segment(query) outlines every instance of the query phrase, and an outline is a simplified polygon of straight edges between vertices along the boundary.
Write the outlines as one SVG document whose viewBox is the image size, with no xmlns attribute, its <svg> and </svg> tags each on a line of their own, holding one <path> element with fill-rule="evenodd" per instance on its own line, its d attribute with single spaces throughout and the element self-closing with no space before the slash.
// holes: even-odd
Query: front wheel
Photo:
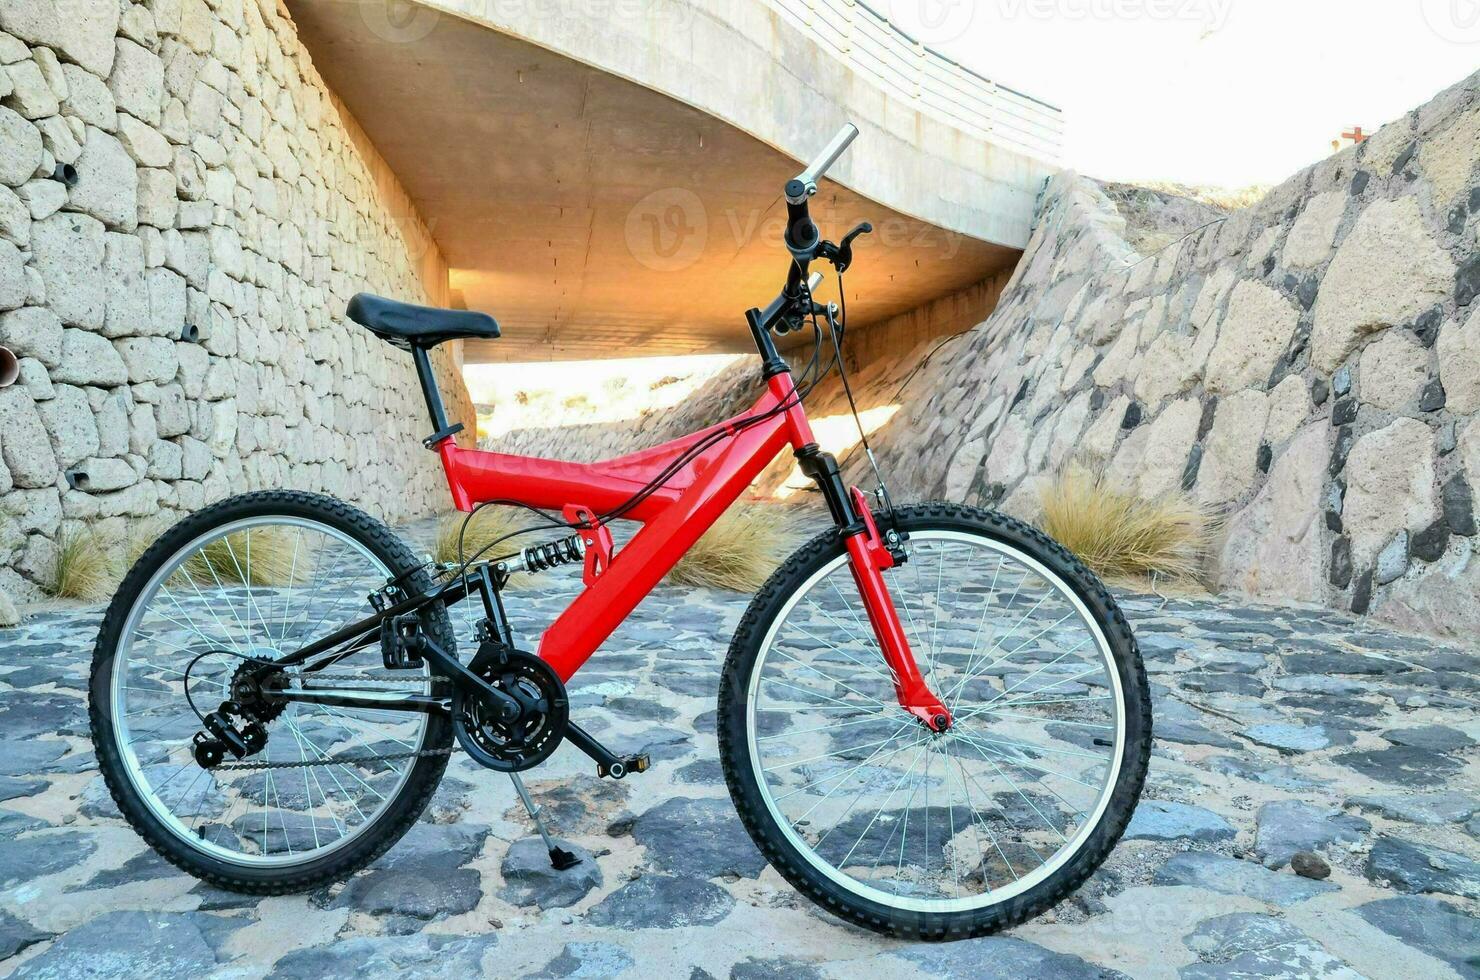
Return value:
<svg viewBox="0 0 1480 980">
<path fill-rule="evenodd" d="M 750 836 L 778 871 L 800 891 L 845 919 L 877 931 L 934 941 L 981 935 L 1021 922 L 1063 899 L 1102 863 L 1130 820 L 1144 780 L 1151 745 L 1150 693 L 1134 638 L 1116 603 L 1093 573 L 1047 536 L 1003 515 L 954 504 L 934 503 L 899 509 L 899 529 L 909 534 L 908 561 L 884 575 L 923 677 L 954 715 L 949 732 L 933 734 L 901 710 L 838 536 L 831 532 L 812 540 L 782 565 L 752 601 L 732 641 L 721 683 L 718 716 L 719 747 L 730 792 Z"/>
</svg>

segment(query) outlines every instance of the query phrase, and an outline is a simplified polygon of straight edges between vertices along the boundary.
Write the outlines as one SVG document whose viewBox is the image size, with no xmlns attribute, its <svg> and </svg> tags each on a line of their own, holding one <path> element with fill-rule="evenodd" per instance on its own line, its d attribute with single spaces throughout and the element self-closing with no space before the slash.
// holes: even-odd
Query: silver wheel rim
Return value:
<svg viewBox="0 0 1480 980">
<path fill-rule="evenodd" d="M 125 621 L 113 660 L 109 704 L 114 745 L 129 784 L 166 832 L 200 854 L 245 867 L 282 869 L 318 860 L 353 843 L 375 825 L 399 794 L 417 761 L 414 757 L 382 764 L 390 769 L 367 775 L 360 766 L 338 763 L 274 770 L 220 772 L 200 769 L 189 754 L 189 739 L 200 726 L 182 694 L 184 664 L 210 644 L 259 657 L 270 654 L 251 634 L 278 626 L 278 655 L 302 645 L 304 635 L 321 636 L 370 612 L 366 596 L 391 578 L 388 568 L 367 547 L 340 530 L 311 519 L 272 515 L 235 520 L 202 533 L 172 554 L 145 585 Z M 256 760 L 291 761 L 421 751 L 428 731 L 427 716 L 293 703 L 269 727 L 268 747 Z M 306 595 L 297 585 L 300 560 L 309 561 L 304 535 L 311 532 L 336 545 L 361 564 L 350 581 L 340 580 L 326 598 L 321 582 Z M 264 532 L 293 534 L 295 543 L 284 586 L 262 585 L 249 554 L 236 554 L 233 543 L 248 544 Z M 174 696 L 180 710 L 170 719 L 134 733 L 129 698 L 140 692 L 162 696 L 161 684 Z M 383 720 L 388 733 L 370 745 L 329 748 L 306 729 L 310 720 L 372 735 Z M 191 670 L 190 690 L 202 714 L 215 710 L 223 698 L 229 670 L 209 673 Z M 325 672 L 356 672 L 371 681 L 368 654 L 379 664 L 378 644 Z M 429 691 L 429 670 L 395 672 L 398 690 Z M 242 843 L 260 835 L 259 854 L 222 845 L 234 833 Z M 141 636 L 150 613 L 173 627 Z M 259 782 L 263 789 L 258 813 L 242 804 Z M 168 727 L 171 735 L 140 744 L 139 737 Z M 283 801 L 302 801 L 290 823 Z M 227 551 L 212 562 L 208 548 L 225 543 Z M 223 806 L 215 800 L 229 789 L 239 797 Z M 275 854 L 269 846 L 276 836 L 284 847 Z M 268 620 L 272 608 L 282 610 L 280 621 Z M 370 810 L 360 804 L 368 795 L 375 797 Z M 206 658 L 240 663 L 238 656 Z M 187 566 L 205 581 L 192 581 Z M 238 602 L 223 602 L 233 592 Z"/>
<path fill-rule="evenodd" d="M 1108 640 L 1083 601 L 1063 579 L 1034 558 L 994 538 L 954 531 L 911 531 L 911 562 L 885 574 L 921 670 L 958 719 L 953 732 L 936 738 L 908 719 L 892 699 L 892 689 L 843 554 L 816 571 L 789 597 L 764 636 L 747 687 L 746 732 L 751 769 L 771 820 L 806 864 L 853 895 L 900 911 L 946 913 L 989 908 L 1041 884 L 1078 855 L 1103 819 L 1118 782 L 1126 736 L 1124 693 Z M 938 598 L 948 580 L 945 556 L 981 558 L 991 582 L 980 605 L 980 623 L 971 651 L 956 656 L 957 676 L 951 677 L 952 657 L 940 648 L 939 620 L 921 622 L 923 612 L 938 618 L 943 602 L 919 603 L 912 588 L 923 571 Z M 1053 852 L 1028 871 L 1013 865 L 1013 842 L 1004 842 L 1001 823 L 1008 810 L 973 804 L 974 795 L 993 799 L 1020 795 L 1023 839 L 1032 840 L 1031 820 L 1060 838 Z M 875 816 L 841 860 L 828 842 L 842 821 L 823 831 L 814 815 L 846 807 L 844 822 L 857 801 L 853 786 L 877 783 L 884 802 L 856 809 Z M 877 841 L 897 860 L 888 888 L 844 870 L 869 859 Z M 1049 606 L 1074 617 L 1040 633 L 1030 616 L 1015 615 L 1019 607 L 1040 612 Z M 1082 807 L 1073 802 L 1072 780 L 1091 769 L 1100 773 Z M 805 737 L 824 745 L 854 739 L 852 749 L 814 754 L 786 741 Z M 1055 823 L 1043 801 L 1055 796 L 1078 815 L 1074 827 Z M 1033 725 L 1077 738 L 1101 729 L 1087 749 L 1052 737 L 1035 738 Z M 945 823 L 933 828 L 942 841 L 938 886 L 930 868 L 932 817 Z M 992 608 L 1010 594 L 1000 611 L 1014 607 L 1006 633 L 993 621 Z M 994 689 L 997 708 L 962 703 L 967 696 Z M 823 611 L 805 627 L 792 619 L 805 602 Z M 1023 601 L 1023 585 L 1037 582 L 1044 595 L 1036 606 Z M 828 660 L 798 654 L 798 632 Z M 892 800 L 905 801 L 902 815 L 877 823 Z M 993 795 L 982 775 L 994 771 L 1004 789 Z M 972 872 L 979 859 L 982 890 L 969 895 Z M 1084 635 L 1070 643 L 1062 638 L 1066 622 Z M 1031 795 L 1022 789 L 1031 772 L 1041 788 Z M 977 651 L 982 629 L 990 629 L 993 643 Z M 794 721 L 798 701 L 806 704 L 804 725 Z M 831 596 L 831 611 L 813 595 L 818 589 Z M 841 766 L 830 776 L 802 767 Z M 932 788 L 937 801 L 946 795 L 945 814 L 931 804 Z M 783 697 L 767 696 L 762 685 L 788 692 Z M 767 670 L 773 658 L 791 674 Z M 923 827 L 916 803 L 923 786 Z M 1026 636 L 1033 645 L 1002 644 Z M 1012 872 L 997 880 L 991 866 Z M 916 843 L 911 845 L 910 817 L 914 816 Z M 858 678 L 878 674 L 869 688 Z M 1010 739 L 1000 736 L 1004 725 L 1014 728 Z M 1064 773 L 1066 760 L 1083 771 Z M 870 846 L 853 861 L 865 838 Z M 786 781 L 798 769 L 801 781 Z M 820 634 L 815 623 L 831 624 Z"/>
</svg>

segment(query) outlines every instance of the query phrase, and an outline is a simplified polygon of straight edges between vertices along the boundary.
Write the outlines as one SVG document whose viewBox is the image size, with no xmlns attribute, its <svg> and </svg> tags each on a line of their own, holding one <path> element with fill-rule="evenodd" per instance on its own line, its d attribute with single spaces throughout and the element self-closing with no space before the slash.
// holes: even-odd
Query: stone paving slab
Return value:
<svg viewBox="0 0 1480 980">
<path fill-rule="evenodd" d="M 350 882 L 307 895 L 257 899 L 205 887 L 154 856 L 117 816 L 93 764 L 83 698 L 98 609 L 42 611 L 0 639 L 0 976 L 365 977 L 392 971 L 411 976 L 905 977 L 927 968 L 939 977 L 1480 977 L 1480 672 L 1473 649 L 1388 631 L 1329 611 L 1125 595 L 1152 679 L 1158 736 L 1144 803 L 1119 849 L 1079 893 L 1040 919 L 1001 936 L 940 946 L 890 941 L 839 922 L 797 895 L 757 854 L 731 810 L 719 770 L 712 715 L 720 661 L 746 599 L 717 591 L 661 586 L 571 685 L 575 717 L 609 743 L 652 748 L 654 771 L 617 783 L 595 779 L 589 760 L 565 746 L 528 780 L 562 840 L 585 859 L 575 870 L 551 872 L 506 779 L 456 757 L 427 816 L 398 847 Z M 549 592 L 513 596 L 516 623 L 536 636 L 576 585 L 554 575 Z"/>
</svg>

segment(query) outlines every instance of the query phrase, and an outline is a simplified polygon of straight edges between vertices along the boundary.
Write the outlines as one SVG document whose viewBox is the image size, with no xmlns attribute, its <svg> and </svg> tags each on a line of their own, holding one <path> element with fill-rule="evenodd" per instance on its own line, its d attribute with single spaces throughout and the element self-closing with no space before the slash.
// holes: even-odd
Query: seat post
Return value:
<svg viewBox="0 0 1480 980">
<path fill-rule="evenodd" d="M 429 448 L 434 448 L 438 443 L 462 430 L 462 425 L 449 426 L 443 403 L 426 346 L 412 344 L 411 349 L 422 391 L 435 431 L 422 442 Z"/>
</svg>

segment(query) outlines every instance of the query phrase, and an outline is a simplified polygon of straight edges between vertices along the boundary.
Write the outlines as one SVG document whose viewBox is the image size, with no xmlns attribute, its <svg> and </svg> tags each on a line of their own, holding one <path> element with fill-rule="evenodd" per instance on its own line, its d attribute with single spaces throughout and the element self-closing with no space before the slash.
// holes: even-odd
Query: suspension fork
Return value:
<svg viewBox="0 0 1480 980">
<path fill-rule="evenodd" d="M 796 452 L 802 471 L 818 484 L 849 554 L 850 568 L 883 657 L 890 670 L 899 706 L 932 731 L 943 732 L 953 723 L 950 711 L 928 685 L 919 670 L 897 610 L 882 573 L 897 564 L 891 549 L 883 542 L 861 490 L 844 486 L 836 459 L 811 442 Z"/>
</svg>

